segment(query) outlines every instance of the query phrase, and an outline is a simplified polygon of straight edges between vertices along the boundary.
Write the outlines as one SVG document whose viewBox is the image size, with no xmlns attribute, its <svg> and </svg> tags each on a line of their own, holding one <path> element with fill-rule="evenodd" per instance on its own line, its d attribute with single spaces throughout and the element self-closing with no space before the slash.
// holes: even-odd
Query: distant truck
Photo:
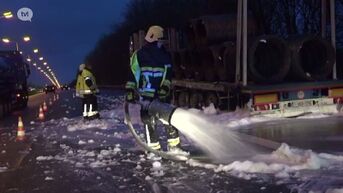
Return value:
<svg viewBox="0 0 343 193">
<path fill-rule="evenodd" d="M 25 63 L 23 58 L 19 51 L 0 51 L 0 118 L 1 118 L 9 114 L 14 110 L 24 108 L 27 106 L 28 100 L 28 90 L 27 79 L 30 73 L 29 64 Z"/>
</svg>

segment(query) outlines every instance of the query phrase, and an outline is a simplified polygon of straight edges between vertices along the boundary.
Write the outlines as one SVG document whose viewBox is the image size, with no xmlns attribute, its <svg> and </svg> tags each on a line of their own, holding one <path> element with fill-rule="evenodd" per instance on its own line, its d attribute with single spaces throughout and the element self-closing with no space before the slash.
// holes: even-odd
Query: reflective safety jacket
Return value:
<svg viewBox="0 0 343 193">
<path fill-rule="evenodd" d="M 171 86 L 172 70 L 172 66 L 170 57 L 168 53 L 164 48 L 159 48 L 157 45 L 157 41 L 153 43 L 148 43 L 138 50 L 134 52 L 130 59 L 131 74 L 129 72 L 129 79 L 126 85 L 126 89 L 135 89 L 139 91 L 142 97 L 147 98 L 158 98 L 162 99 L 169 95 L 169 91 Z M 168 89 L 162 89 L 166 87 Z"/>
<path fill-rule="evenodd" d="M 78 74 L 76 86 L 76 95 L 82 97 L 85 95 L 90 94 L 95 94 L 99 92 L 98 88 L 97 87 L 95 78 L 91 72 L 87 69 L 85 68 Z"/>
</svg>

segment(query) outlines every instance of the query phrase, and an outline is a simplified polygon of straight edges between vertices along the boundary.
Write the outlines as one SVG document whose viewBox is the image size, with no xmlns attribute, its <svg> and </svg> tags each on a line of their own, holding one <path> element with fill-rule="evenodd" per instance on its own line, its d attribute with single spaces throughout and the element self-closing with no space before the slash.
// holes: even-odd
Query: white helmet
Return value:
<svg viewBox="0 0 343 193">
<path fill-rule="evenodd" d="M 85 64 L 80 64 L 79 69 L 79 71 L 81 71 L 85 68 Z"/>
<path fill-rule="evenodd" d="M 157 26 L 151 26 L 148 30 L 146 35 L 145 38 L 146 41 L 151 43 L 157 41 L 162 38 L 163 38 L 163 31 L 164 31 L 162 27 L 155 25 Z"/>
</svg>

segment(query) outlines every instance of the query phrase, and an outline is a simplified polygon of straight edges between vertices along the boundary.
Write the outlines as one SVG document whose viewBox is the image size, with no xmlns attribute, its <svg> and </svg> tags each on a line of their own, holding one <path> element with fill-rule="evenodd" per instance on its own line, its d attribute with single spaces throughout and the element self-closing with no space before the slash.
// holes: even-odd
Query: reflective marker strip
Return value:
<svg viewBox="0 0 343 193">
<path fill-rule="evenodd" d="M 343 97 L 343 88 L 340 88 L 336 89 L 330 89 L 329 92 L 329 97 L 335 98 L 336 97 Z"/>
<path fill-rule="evenodd" d="M 278 95 L 276 94 L 267 94 L 263 95 L 255 95 L 254 98 L 254 103 L 255 105 L 264 104 L 274 103 L 278 102 Z"/>
<path fill-rule="evenodd" d="M 17 136 L 20 137 L 26 136 L 25 135 L 25 131 L 20 130 L 20 131 L 17 132 Z"/>
</svg>

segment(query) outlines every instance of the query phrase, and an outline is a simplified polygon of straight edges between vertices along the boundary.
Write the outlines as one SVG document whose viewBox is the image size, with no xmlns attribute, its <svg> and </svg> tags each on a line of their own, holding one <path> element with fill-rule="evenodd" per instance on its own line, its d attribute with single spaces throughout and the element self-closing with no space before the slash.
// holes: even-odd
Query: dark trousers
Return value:
<svg viewBox="0 0 343 193">
<path fill-rule="evenodd" d="M 144 123 L 144 126 L 146 130 L 146 139 L 148 143 L 157 143 L 159 142 L 158 137 L 156 130 L 156 121 L 157 121 L 156 117 L 152 116 L 149 115 L 147 110 L 145 109 L 141 109 L 140 113 L 142 122 Z M 179 135 L 178 130 L 174 127 L 170 125 L 164 125 L 164 126 L 166 130 L 168 140 L 169 139 L 174 139 L 179 137 Z M 166 102 L 168 100 L 159 100 L 162 102 Z"/>
<path fill-rule="evenodd" d="M 92 94 L 88 94 L 90 95 L 84 95 L 84 97 L 82 101 L 83 105 L 83 117 L 87 119 L 95 118 L 99 118 L 99 114 L 98 109 L 97 99 L 96 95 Z"/>
</svg>

